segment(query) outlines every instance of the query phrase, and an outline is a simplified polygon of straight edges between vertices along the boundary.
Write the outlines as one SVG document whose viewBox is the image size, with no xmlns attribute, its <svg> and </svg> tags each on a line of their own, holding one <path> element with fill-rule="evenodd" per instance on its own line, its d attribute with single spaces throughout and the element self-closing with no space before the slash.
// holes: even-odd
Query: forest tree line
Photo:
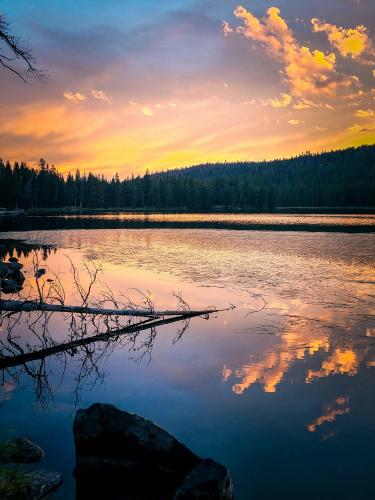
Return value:
<svg viewBox="0 0 375 500">
<path fill-rule="evenodd" d="M 363 146 L 333 152 L 318 154 L 307 154 L 289 159 L 259 162 L 245 162 L 209 164 L 138 176 L 120 180 L 118 174 L 109 179 L 92 173 L 82 174 L 79 170 L 64 176 L 42 159 L 37 168 L 32 168 L 24 163 L 13 163 L 0 161 L 0 208 L 60 208 L 64 207 L 93 208 L 166 209 L 207 210 L 216 208 L 270 210 L 279 207 L 366 207 L 375 206 L 375 146 Z"/>
</svg>

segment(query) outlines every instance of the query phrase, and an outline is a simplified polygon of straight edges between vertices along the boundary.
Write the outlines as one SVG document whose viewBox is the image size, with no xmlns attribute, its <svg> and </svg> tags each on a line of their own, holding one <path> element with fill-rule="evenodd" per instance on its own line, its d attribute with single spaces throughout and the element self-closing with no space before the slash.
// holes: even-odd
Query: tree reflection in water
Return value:
<svg viewBox="0 0 375 500">
<path fill-rule="evenodd" d="M 127 316 L 79 313 L 58 313 L 47 311 L 0 311 L 0 330 L 3 334 L 0 339 L 0 369 L 2 386 L 21 387 L 25 375 L 34 385 L 36 404 L 47 409 L 54 400 L 54 392 L 61 383 L 64 377 L 68 360 L 74 356 L 76 362 L 75 385 L 75 405 L 79 400 L 79 394 L 84 384 L 94 385 L 105 381 L 101 365 L 115 349 L 122 348 L 127 349 L 138 363 L 143 360 L 150 362 L 153 348 L 159 327 L 173 323 L 178 325 L 173 342 L 179 341 L 185 332 L 192 317 L 203 316 L 207 318 L 217 310 L 190 311 L 188 305 L 179 294 L 173 294 L 177 301 L 176 314 L 166 317 L 156 315 L 151 294 L 132 289 L 132 297 L 125 296 L 116 297 L 110 288 L 100 280 L 102 269 L 101 263 L 83 262 L 81 270 L 69 259 L 70 263 L 72 283 L 68 290 L 58 275 L 38 277 L 38 272 L 41 268 L 40 253 L 45 261 L 53 248 L 37 244 L 19 244 L 12 239 L 7 251 L 3 250 L 2 255 L 4 259 L 13 255 L 28 258 L 29 266 L 28 273 L 34 276 L 26 280 L 26 285 L 21 293 L 21 301 L 48 304 L 66 304 L 67 295 L 78 297 L 79 306 L 92 308 L 120 310 L 125 309 L 135 312 Z M 57 341 L 54 331 L 65 331 L 63 341 Z M 61 376 L 56 382 L 56 361 L 61 366 Z"/>
</svg>

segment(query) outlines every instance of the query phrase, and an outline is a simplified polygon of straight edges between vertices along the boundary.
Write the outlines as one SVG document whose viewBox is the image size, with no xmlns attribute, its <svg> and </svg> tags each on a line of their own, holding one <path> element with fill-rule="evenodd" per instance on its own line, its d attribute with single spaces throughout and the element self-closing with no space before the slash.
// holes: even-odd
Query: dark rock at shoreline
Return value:
<svg viewBox="0 0 375 500">
<path fill-rule="evenodd" d="M 77 488 L 77 499 L 95 498 L 118 499 L 136 499 L 171 500 L 175 498 L 188 499 L 187 492 L 194 492 L 194 499 L 212 499 L 233 500 L 232 484 L 228 470 L 213 460 L 203 460 L 167 432 L 150 421 L 138 416 L 118 409 L 112 405 L 95 403 L 86 410 L 77 410 L 73 428 L 76 450 L 76 467 L 75 472 Z M 220 496 L 215 496 L 219 492 Z"/>
<path fill-rule="evenodd" d="M 44 458 L 44 450 L 31 440 L 25 437 L 20 436 L 16 438 L 8 441 L 5 444 L 8 450 L 5 457 L 5 463 L 16 463 L 23 464 L 34 463 L 38 462 Z"/>
<path fill-rule="evenodd" d="M 6 476 L 3 471 L 7 469 L 2 469 L 2 474 L 0 478 L 0 495 L 5 492 L 6 498 L 20 498 L 30 500 L 39 500 L 48 496 L 56 490 L 61 484 L 63 480 L 63 475 L 58 472 L 39 469 L 25 473 L 20 469 L 16 469 L 21 478 L 16 480 L 11 476 Z M 38 462 L 44 458 L 44 452 L 42 448 L 28 438 L 21 436 L 16 437 L 16 438 L 9 440 L 2 444 L 1 464 L 30 464 Z M 10 497 L 8 491 L 13 491 Z"/>
</svg>

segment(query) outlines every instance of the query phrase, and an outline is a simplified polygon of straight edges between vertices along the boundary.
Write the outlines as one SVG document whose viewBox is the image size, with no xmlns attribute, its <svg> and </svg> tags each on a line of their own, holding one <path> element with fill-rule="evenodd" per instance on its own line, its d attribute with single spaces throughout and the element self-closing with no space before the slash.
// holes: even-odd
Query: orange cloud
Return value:
<svg viewBox="0 0 375 500">
<path fill-rule="evenodd" d="M 346 29 L 329 23 L 325 23 L 314 17 L 311 21 L 314 32 L 323 32 L 327 33 L 328 39 L 331 45 L 338 50 L 339 53 L 344 57 L 350 57 L 354 59 L 357 59 L 369 49 L 370 49 L 372 45 L 367 32 L 367 28 L 361 24 L 355 28 L 350 28 Z"/>
<path fill-rule="evenodd" d="M 306 99 L 301 99 L 300 101 L 293 105 L 293 108 L 297 110 L 306 109 L 314 107 L 318 107 L 318 105 L 311 101 Z"/>
<path fill-rule="evenodd" d="M 73 92 L 66 90 L 63 94 L 64 98 L 68 100 L 76 103 L 82 101 L 86 100 L 86 95 L 78 92 Z"/>
<path fill-rule="evenodd" d="M 224 35 L 227 36 L 232 33 L 233 33 L 233 29 L 228 22 L 224 21 L 222 23 Z"/>
<path fill-rule="evenodd" d="M 355 124 L 346 128 L 346 131 L 350 134 L 356 134 L 360 132 L 362 132 L 363 129 L 364 128 L 356 123 Z"/>
<path fill-rule="evenodd" d="M 280 98 L 271 99 L 266 103 L 275 108 L 283 108 L 289 106 L 292 101 L 292 97 L 288 94 L 284 93 L 282 93 Z"/>
<path fill-rule="evenodd" d="M 46 140 L 50 140 L 55 148 L 67 141 L 69 142 L 73 137 L 81 143 L 83 138 L 88 138 L 95 134 L 106 125 L 109 119 L 108 114 L 100 113 L 96 113 L 88 108 L 74 107 L 74 108 L 67 103 L 61 103 L 48 106 L 42 103 L 37 103 L 21 108 L 17 114 L 9 119 L 2 126 L 2 132 L 14 135 L 20 137 L 24 137 L 28 136 L 34 142 L 41 139 Z"/>
<path fill-rule="evenodd" d="M 100 90 L 96 90 L 94 88 L 91 92 L 91 94 L 94 98 L 99 100 L 103 100 L 109 103 L 112 101 L 112 97 L 107 95 L 104 91 Z"/>
<path fill-rule="evenodd" d="M 298 96 L 319 95 L 331 96 L 336 95 L 339 89 L 351 88 L 359 82 L 354 77 L 342 75 L 336 71 L 336 57 L 334 53 L 325 54 L 321 51 L 302 46 L 297 42 L 292 31 L 286 22 L 281 16 L 278 8 L 272 7 L 267 10 L 267 17 L 259 19 L 243 7 L 239 6 L 235 9 L 234 13 L 237 18 L 243 21 L 243 25 L 237 28 L 236 32 L 241 34 L 246 38 L 258 43 L 263 46 L 269 55 L 283 64 L 283 77 L 290 87 L 292 95 Z"/>
<path fill-rule="evenodd" d="M 362 118 L 366 119 L 371 118 L 375 118 L 375 111 L 371 109 L 363 110 L 364 109 L 360 109 L 356 111 L 355 110 L 354 116 L 359 117 L 357 118 Z"/>
</svg>

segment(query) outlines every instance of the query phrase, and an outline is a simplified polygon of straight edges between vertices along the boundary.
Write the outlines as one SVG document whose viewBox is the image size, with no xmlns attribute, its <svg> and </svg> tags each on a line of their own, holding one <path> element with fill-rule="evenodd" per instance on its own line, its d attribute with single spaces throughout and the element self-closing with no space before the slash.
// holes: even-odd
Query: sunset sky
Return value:
<svg viewBox="0 0 375 500">
<path fill-rule="evenodd" d="M 46 82 L 32 81 L 26 84 L 10 72 L 0 71 L 0 155 L 5 159 L 36 163 L 41 156 L 62 171 L 89 170 L 110 176 L 116 172 L 123 178 L 129 175 L 210 161 L 255 160 L 292 156 L 309 150 L 315 152 L 375 142 L 375 0 L 246 0 L 242 2 L 229 0 L 112 0 L 108 2 L 93 0 L 34 0 L 2 0 L 0 10 L 6 16 L 14 33 L 28 41 L 39 64 L 50 75 Z"/>
</svg>

